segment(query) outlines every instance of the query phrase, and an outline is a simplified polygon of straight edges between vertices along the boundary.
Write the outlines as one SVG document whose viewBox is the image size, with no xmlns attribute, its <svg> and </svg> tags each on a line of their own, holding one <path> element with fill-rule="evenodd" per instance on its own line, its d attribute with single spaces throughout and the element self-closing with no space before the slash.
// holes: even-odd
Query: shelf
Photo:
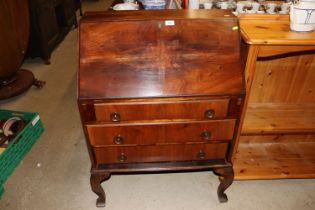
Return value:
<svg viewBox="0 0 315 210">
<path fill-rule="evenodd" d="M 237 180 L 254 179 L 272 179 L 295 178 L 315 178 L 315 135 L 273 135 L 271 136 L 242 136 L 240 142 L 234 163 L 235 179 Z"/>
<path fill-rule="evenodd" d="M 315 45 L 315 32 L 303 33 L 297 33 L 290 30 L 290 19 L 289 15 L 275 14 L 241 14 L 239 18 L 240 22 L 241 32 L 242 37 L 246 42 L 250 44 L 261 45 L 276 45 L 280 46 L 285 45 L 293 45 L 306 46 Z"/>
<path fill-rule="evenodd" d="M 315 132 L 315 103 L 296 104 L 284 103 L 250 103 L 246 113 L 242 131 L 242 135 L 265 134 L 288 133 L 306 133 Z"/>
</svg>

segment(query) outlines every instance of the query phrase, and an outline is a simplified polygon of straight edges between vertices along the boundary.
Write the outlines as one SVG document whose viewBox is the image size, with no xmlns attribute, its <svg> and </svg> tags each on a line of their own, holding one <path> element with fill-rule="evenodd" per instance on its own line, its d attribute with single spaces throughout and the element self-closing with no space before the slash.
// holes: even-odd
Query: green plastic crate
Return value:
<svg viewBox="0 0 315 210">
<path fill-rule="evenodd" d="M 5 150 L 0 156 L 0 199 L 4 191 L 3 185 L 6 180 L 11 174 L 30 149 L 32 148 L 33 144 L 37 141 L 44 130 L 44 128 L 39 116 L 38 113 L 28 112 L 19 112 L 7 110 L 0 110 L 0 119 L 7 119 L 14 116 L 18 116 L 23 118 L 27 123 L 24 129 L 13 139 Z"/>
</svg>

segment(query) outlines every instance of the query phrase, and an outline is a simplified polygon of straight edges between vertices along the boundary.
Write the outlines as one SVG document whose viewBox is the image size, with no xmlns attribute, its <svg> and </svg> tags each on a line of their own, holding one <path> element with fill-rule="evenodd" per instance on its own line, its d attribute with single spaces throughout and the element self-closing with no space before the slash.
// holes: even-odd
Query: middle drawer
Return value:
<svg viewBox="0 0 315 210">
<path fill-rule="evenodd" d="M 87 129 L 91 145 L 93 146 L 118 145 L 124 144 L 125 145 L 147 145 L 159 143 L 173 143 L 196 142 L 206 142 L 216 140 L 231 140 L 233 136 L 236 119 L 227 119 L 225 120 L 199 121 L 193 122 L 162 122 L 156 123 L 134 124 L 103 124 L 87 125 Z"/>
</svg>

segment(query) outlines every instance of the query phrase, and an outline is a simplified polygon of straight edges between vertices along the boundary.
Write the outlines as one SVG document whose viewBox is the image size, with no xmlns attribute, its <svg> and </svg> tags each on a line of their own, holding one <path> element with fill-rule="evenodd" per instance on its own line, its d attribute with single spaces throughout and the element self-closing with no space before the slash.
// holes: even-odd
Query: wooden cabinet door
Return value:
<svg viewBox="0 0 315 210">
<path fill-rule="evenodd" d="M 74 0 L 65 0 L 63 4 L 64 8 L 64 13 L 67 25 L 67 26 L 71 26 L 73 24 L 73 20 L 75 16 L 75 11 Z"/>
<path fill-rule="evenodd" d="M 35 4 L 33 9 L 36 8 L 36 18 L 38 22 L 38 28 L 40 35 L 40 39 L 43 40 L 43 43 L 47 43 L 49 46 L 49 42 L 52 42 L 57 36 L 59 32 L 55 10 L 53 3 L 50 1 L 44 1 L 39 4 L 35 6 Z"/>
</svg>

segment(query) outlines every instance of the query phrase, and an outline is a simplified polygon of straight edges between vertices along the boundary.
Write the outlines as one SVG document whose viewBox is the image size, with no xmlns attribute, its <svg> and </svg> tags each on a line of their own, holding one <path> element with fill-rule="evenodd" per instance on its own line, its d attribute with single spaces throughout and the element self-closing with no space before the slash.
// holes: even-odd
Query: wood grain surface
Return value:
<svg viewBox="0 0 315 210">
<path fill-rule="evenodd" d="M 220 178 L 218 193 L 220 202 L 226 202 L 227 198 L 224 192 L 232 183 L 234 174 L 231 165 L 231 156 L 235 139 L 239 131 L 239 119 L 244 103 L 245 87 L 243 67 L 241 63 L 240 37 L 237 18 L 229 11 L 217 10 L 209 11 L 177 10 L 151 10 L 149 11 L 95 12 L 86 13 L 80 24 L 80 65 L 78 83 L 78 103 L 92 163 L 91 187 L 98 196 L 97 205 L 101 206 L 105 205 L 105 195 L 101 185 L 103 174 L 115 172 L 127 172 L 177 170 L 213 169 Z"/>
<path fill-rule="evenodd" d="M 247 108 L 246 116 L 243 127 L 242 135 L 254 134 L 281 133 L 300 133 L 315 132 L 315 103 L 305 103 L 301 104 L 293 103 L 250 103 Z"/>
<path fill-rule="evenodd" d="M 315 177 L 315 157 L 314 153 L 315 149 L 315 135 L 313 134 L 305 135 L 307 134 L 301 135 L 294 134 L 290 135 L 280 134 L 278 135 L 254 136 L 243 136 L 242 135 L 234 165 L 235 173 L 235 179 L 241 180 L 248 179 L 269 179 L 292 178 L 306 178 Z"/>
<path fill-rule="evenodd" d="M 257 61 L 254 79 L 250 96 L 250 102 L 259 102 L 266 103 L 264 102 L 285 103 L 315 103 L 315 53 L 311 54 L 306 54 L 282 57 L 278 58 L 262 60 Z"/>
<path fill-rule="evenodd" d="M 126 21 L 114 22 L 108 22 L 106 13 L 103 20 L 96 23 L 92 21 L 82 21 L 80 28 L 80 79 L 80 98 L 86 99 L 93 95 L 94 99 L 160 97 L 181 96 L 216 95 L 232 95 L 244 93 L 242 71 L 240 63 L 239 36 L 237 28 L 238 24 L 236 20 L 228 17 L 218 21 L 218 17 L 211 15 L 205 21 L 203 14 L 188 21 L 179 19 L 174 21 L 174 25 L 167 25 L 164 18 L 147 21 L 136 21 L 132 19 L 146 15 L 139 12 L 131 16 L 121 16 Z M 152 12 L 153 16 L 160 12 Z M 211 30 L 211 36 L 208 35 Z"/>
<path fill-rule="evenodd" d="M 100 103 L 95 105 L 96 121 L 111 122 L 111 114 L 115 112 L 120 114 L 120 122 L 127 121 L 148 120 L 171 119 L 205 120 L 203 119 L 207 119 L 204 114 L 208 110 L 213 110 L 214 112 L 212 119 L 226 117 L 227 115 L 229 103 L 229 99 L 215 99 L 217 100 L 183 101 L 177 101 L 151 102 L 117 103 Z"/>
<path fill-rule="evenodd" d="M 123 138 L 123 145 L 145 145 L 159 143 L 164 143 L 207 142 L 222 140 L 232 140 L 234 131 L 235 120 L 211 120 L 213 121 L 187 122 L 176 122 L 142 123 L 109 124 L 93 125 L 87 125 L 87 129 L 89 134 L 89 138 L 93 146 L 111 145 L 115 145 L 114 138 L 119 136 L 119 137 Z M 203 137 L 203 132 L 209 132 L 209 137 L 207 138 Z"/>
<path fill-rule="evenodd" d="M 241 118 L 244 122 L 241 134 L 238 143 L 238 149 L 234 151 L 234 166 L 236 179 L 269 179 L 292 178 L 315 178 L 315 157 L 314 153 L 315 145 L 315 96 L 314 92 L 315 84 L 315 68 L 314 64 L 315 48 L 315 32 L 303 33 L 294 32 L 290 30 L 289 15 L 241 15 L 240 20 L 242 39 L 248 44 L 244 48 L 244 52 L 248 52 L 246 64 L 246 74 L 247 96 L 245 100 L 246 110 Z"/>
<path fill-rule="evenodd" d="M 0 3 L 0 25 L 1 29 L 0 38 L 0 80 L 9 77 L 13 76 L 16 71 L 18 71 L 24 59 L 28 44 L 29 36 L 29 17 L 28 0 L 2 0 Z"/>
<path fill-rule="evenodd" d="M 215 144 L 187 144 L 150 146 L 146 146 L 138 147 L 134 146 L 116 147 L 104 147 L 94 148 L 96 159 L 98 163 L 122 163 L 118 159 L 122 154 L 126 156 L 124 163 L 134 163 L 139 162 L 143 163 L 148 162 L 171 161 L 196 160 L 223 159 L 224 159 L 227 151 L 228 145 L 227 143 L 217 143 Z M 204 152 L 204 157 L 202 158 L 199 157 L 199 153 L 200 151 Z"/>
<path fill-rule="evenodd" d="M 235 16 L 228 10 L 211 10 L 211 12 L 204 10 L 138 10 L 136 11 L 105 11 L 107 12 L 99 11 L 89 11 L 85 12 L 84 16 L 81 21 L 83 23 L 89 22 L 110 21 L 119 21 L 132 20 L 137 21 L 160 20 L 187 20 L 202 19 L 206 20 L 211 19 L 215 19 L 223 21 L 225 20 L 234 19 L 235 21 Z"/>
<path fill-rule="evenodd" d="M 251 14 L 242 14 L 239 18 L 241 27 L 242 37 L 248 44 L 269 45 L 280 45 L 284 46 L 289 45 L 315 45 L 315 31 L 306 33 L 296 32 L 290 30 L 290 24 L 289 15 L 281 15 L 277 14 L 273 15 L 267 14 L 263 15 Z"/>
</svg>

